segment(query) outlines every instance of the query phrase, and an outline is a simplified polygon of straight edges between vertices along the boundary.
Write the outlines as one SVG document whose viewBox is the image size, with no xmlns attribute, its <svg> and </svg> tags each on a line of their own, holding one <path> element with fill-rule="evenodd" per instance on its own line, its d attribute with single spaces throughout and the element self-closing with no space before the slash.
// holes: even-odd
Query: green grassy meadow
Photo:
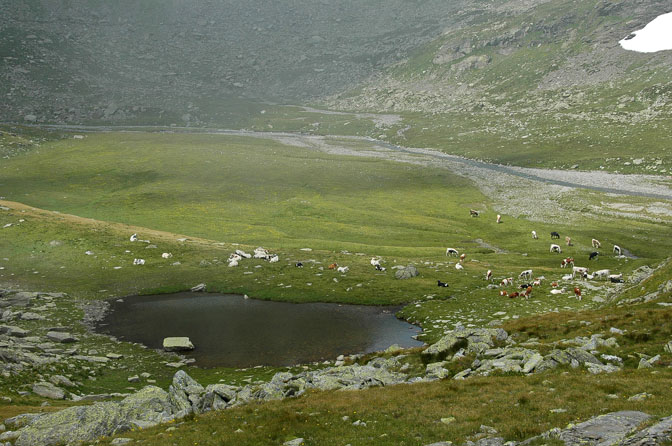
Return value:
<svg viewBox="0 0 672 446">
<path fill-rule="evenodd" d="M 630 298 L 655 289 L 669 276 L 669 264 L 650 282 L 622 287 L 595 281 L 586 285 L 582 302 L 568 294 L 550 295 L 550 283 L 568 272 L 560 268 L 561 257 L 574 256 L 578 265 L 628 274 L 644 264 L 654 267 L 667 259 L 672 244 L 668 221 L 600 213 L 600 204 L 617 200 L 600 193 L 576 191 L 562 198 L 582 212 L 570 223 L 539 223 L 503 214 L 503 224 L 495 224 L 496 205 L 470 181 L 447 170 L 366 158 L 333 155 L 263 139 L 202 134 L 128 133 L 87 133 L 85 139 L 36 135 L 12 136 L 12 148 L 0 164 L 0 282 L 4 287 L 69 293 L 69 298 L 55 310 L 52 320 L 31 322 L 30 329 L 40 333 L 50 324 L 76 325 L 75 334 L 85 335 L 86 328 L 75 323 L 83 317 L 82 307 L 91 301 L 131 295 L 183 291 L 203 281 L 210 291 L 247 294 L 254 298 L 303 302 L 327 302 L 405 306 L 398 315 L 424 328 L 422 339 L 430 344 L 456 324 L 484 326 L 496 318 L 523 339 L 536 337 L 550 345 L 558 339 L 592 332 L 577 320 L 593 321 L 595 325 L 619 323 L 658 330 L 647 338 L 634 336 L 627 344 L 628 363 L 636 364 L 638 351 L 653 355 L 670 333 L 670 310 L 652 304 L 633 312 L 611 306 L 620 294 Z M 631 370 L 606 377 L 589 377 L 585 371 L 563 370 L 532 378 L 509 376 L 455 383 L 450 381 L 354 393 L 326 392 L 292 400 L 244 407 L 183 422 L 176 431 L 165 432 L 166 427 L 128 434 L 153 445 L 169 439 L 176 444 L 279 444 L 293 436 L 308 436 L 316 444 L 424 444 L 446 438 L 466 439 L 479 424 L 492 424 L 513 440 L 595 413 L 631 406 L 623 399 L 598 399 L 586 407 L 571 402 L 580 393 L 595 386 L 623 396 L 642 388 L 661 397 L 640 404 L 657 415 L 669 414 L 669 371 L 657 373 Z M 124 354 L 124 366 L 95 366 L 75 373 L 86 393 L 135 390 L 148 383 L 129 384 L 126 377 L 146 371 L 165 389 L 175 370 L 164 366 L 168 356 L 100 335 L 84 339 L 81 350 Z M 483 278 L 488 268 L 494 271 L 495 283 L 529 268 L 546 279 L 529 300 L 504 298 Z M 277 369 L 201 369 L 189 366 L 188 372 L 203 384 L 268 379 Z M 10 416 L 41 404 L 34 396 L 17 397 L 14 390 L 40 377 L 34 371 L 0 383 L 0 394 L 11 395 L 13 403 L 0 402 L 0 414 Z M 236 248 L 251 252 L 260 245 L 279 255 L 278 263 L 250 259 L 231 269 L 225 260 Z M 574 246 L 563 246 L 563 255 L 549 254 L 549 231 L 571 236 Z M 421 275 L 409 280 L 395 280 L 393 266 L 415 264 Z M 517 431 L 501 417 L 502 406 L 511 407 L 517 418 L 529 420 Z M 595 262 L 587 262 L 591 238 L 601 239 L 603 255 Z M 466 254 L 463 271 L 455 270 L 456 257 L 445 257 L 447 246 Z M 612 243 L 625 247 L 638 258 L 618 258 L 610 254 Z M 378 272 L 369 263 L 371 256 L 382 256 L 388 271 Z M 341 418 L 367 420 L 366 434 Z M 351 268 L 345 275 L 326 268 L 331 262 Z M 567 415 L 548 414 L 556 406 L 569 406 Z M 437 420 L 454 415 L 458 421 L 447 426 Z M 146 258 L 145 266 L 132 266 L 133 258 Z M 544 399 L 550 388 L 558 389 L 554 400 Z M 602 321 L 606 306 L 616 320 Z M 129 241 L 133 232 L 150 243 Z M 480 218 L 469 217 L 471 208 L 481 210 Z M 451 284 L 448 289 L 435 286 L 438 279 Z M 409 355 L 415 367 L 421 367 L 415 352 Z M 654 200 L 622 199 L 648 205 Z M 541 239 L 532 240 L 530 231 L 536 230 Z M 173 258 L 162 259 L 162 252 L 172 252 Z M 50 373 L 74 372 L 51 368 Z"/>
</svg>

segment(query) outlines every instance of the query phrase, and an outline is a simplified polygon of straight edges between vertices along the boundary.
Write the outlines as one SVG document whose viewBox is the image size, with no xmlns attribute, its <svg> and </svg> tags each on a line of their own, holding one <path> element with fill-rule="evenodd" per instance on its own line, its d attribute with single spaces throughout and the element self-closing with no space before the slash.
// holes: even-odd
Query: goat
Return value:
<svg viewBox="0 0 672 446">
<path fill-rule="evenodd" d="M 496 223 L 499 223 L 497 224 L 501 223 L 501 216 L 502 215 L 498 214 L 496 219 Z"/>
<path fill-rule="evenodd" d="M 557 289 L 554 289 L 550 290 L 550 293 L 554 295 L 561 294 L 562 294 L 566 292 L 565 288 L 559 289 L 555 288 Z"/>
<path fill-rule="evenodd" d="M 566 245 L 568 246 L 572 246 L 571 238 L 567 236 L 565 237 Z"/>
<path fill-rule="evenodd" d="M 446 256 L 458 256 L 459 254 L 458 250 L 457 250 L 453 248 L 447 248 L 446 251 Z"/>
<path fill-rule="evenodd" d="M 582 297 L 581 290 L 580 288 L 576 287 L 574 287 L 574 293 L 579 301 L 580 301 Z"/>
<path fill-rule="evenodd" d="M 556 288 L 554 287 L 558 287 L 558 283 L 556 282 L 552 282 L 551 285 L 551 287 Z"/>
<path fill-rule="evenodd" d="M 492 270 L 487 270 L 486 275 L 486 280 L 490 281 L 492 277 Z"/>
<path fill-rule="evenodd" d="M 381 258 L 372 257 L 370 261 L 370 264 L 375 267 L 380 265 Z"/>
<path fill-rule="evenodd" d="M 583 273 L 583 279 L 589 280 L 593 280 L 594 278 L 594 274 Z"/>
<path fill-rule="evenodd" d="M 463 270 L 464 268 L 461 263 L 456 263 L 455 265 L 455 269 L 459 270 Z"/>
<path fill-rule="evenodd" d="M 131 235 L 130 240 L 132 242 L 136 242 L 138 239 L 137 233 L 135 233 Z"/>
<path fill-rule="evenodd" d="M 328 266 L 328 269 L 333 270 L 334 270 L 339 266 L 335 263 L 333 263 Z"/>
<path fill-rule="evenodd" d="M 514 292 L 510 294 L 509 293 L 509 298 L 515 298 L 519 296 L 520 294 L 518 292 Z"/>
<path fill-rule="evenodd" d="M 443 282 L 439 280 L 437 280 L 437 286 L 442 287 L 446 287 L 450 286 L 448 284 Z"/>
<path fill-rule="evenodd" d="M 574 279 L 574 275 L 572 274 L 567 274 L 562 276 L 562 280 L 570 280 Z"/>
<path fill-rule="evenodd" d="M 162 252 L 162 258 L 167 259 L 171 258 L 173 257 L 172 253 L 168 253 L 164 252 L 163 254 Z"/>
<path fill-rule="evenodd" d="M 235 252 L 235 253 L 244 258 L 246 258 L 248 259 L 252 257 L 252 255 L 241 250 L 237 249 Z"/>
<path fill-rule="evenodd" d="M 599 270 L 594 272 L 593 276 L 596 278 L 603 278 L 606 280 L 610 274 L 610 270 L 606 269 L 602 269 L 604 270 Z"/>
<path fill-rule="evenodd" d="M 459 258 L 461 263 L 462 262 L 465 260 L 466 256 L 466 254 L 462 253 L 464 254 L 461 254 Z"/>
<path fill-rule="evenodd" d="M 555 244 L 551 244 L 550 247 L 550 252 L 553 253 L 553 252 L 562 253 L 561 247 L 559 245 Z"/>
<path fill-rule="evenodd" d="M 279 261 L 279 257 L 277 254 L 272 256 L 268 259 L 269 263 L 275 263 Z"/>
<path fill-rule="evenodd" d="M 532 230 L 531 232 L 532 234 L 532 238 L 534 239 L 538 239 L 538 235 L 537 235 L 536 231 Z"/>
<path fill-rule="evenodd" d="M 608 276 L 610 280 L 611 279 L 622 279 L 623 275 L 622 273 L 618 274 L 613 274 Z"/>
<path fill-rule="evenodd" d="M 145 260 L 143 259 L 139 259 L 137 258 L 133 260 L 133 265 L 143 265 L 145 264 Z"/>
<path fill-rule="evenodd" d="M 617 255 L 619 256 L 622 255 L 622 250 L 619 245 L 614 245 L 613 248 L 613 252 Z"/>
<path fill-rule="evenodd" d="M 575 277 L 575 274 L 578 273 L 582 275 L 588 272 L 588 268 L 582 267 L 577 267 L 575 266 L 571 269 L 573 270 L 572 277 Z"/>
<path fill-rule="evenodd" d="M 377 265 L 375 266 L 376 270 L 384 272 L 385 270 L 386 272 L 386 268 L 381 266 L 382 265 Z"/>
<path fill-rule="evenodd" d="M 561 261 L 561 268 L 565 268 L 565 267 L 570 265 L 574 266 L 574 259 L 571 257 L 567 258 L 566 258 Z"/>
<path fill-rule="evenodd" d="M 559 239 L 560 237 L 559 233 L 554 231 L 550 233 L 551 237 L 551 239 Z"/>
<path fill-rule="evenodd" d="M 618 277 L 612 277 L 610 276 L 609 278 L 611 283 L 624 283 L 624 280 L 622 278 Z"/>
<path fill-rule="evenodd" d="M 236 259 L 230 259 L 228 265 L 228 267 L 235 267 L 239 265 L 238 260 Z"/>
<path fill-rule="evenodd" d="M 302 268 L 303 267 L 303 263 L 302 262 L 298 262 L 294 265 L 298 268 Z"/>
<path fill-rule="evenodd" d="M 501 295 L 499 296 L 508 296 L 508 294 L 506 290 L 500 290 L 499 294 Z"/>
<path fill-rule="evenodd" d="M 235 253 L 233 253 L 229 256 L 228 260 L 229 262 L 234 261 L 238 262 L 238 261 L 242 260 L 242 257 L 239 255 Z"/>
<path fill-rule="evenodd" d="M 599 240 L 593 238 L 591 242 L 593 248 L 600 248 L 601 246 L 601 242 L 600 244 Z"/>
<path fill-rule="evenodd" d="M 589 255 L 589 260 L 591 260 L 595 259 L 599 256 L 599 252 L 591 252 Z"/>
<path fill-rule="evenodd" d="M 507 286 L 512 285 L 513 281 L 513 278 L 509 277 L 511 278 L 506 278 L 504 279 L 500 282 L 500 286 Z"/>
<path fill-rule="evenodd" d="M 261 247 L 259 247 L 254 250 L 254 256 L 252 256 L 256 259 L 267 259 L 269 256 L 269 251 Z"/>
<path fill-rule="evenodd" d="M 519 285 L 519 288 L 522 289 L 526 289 L 531 286 L 533 286 L 529 283 L 527 283 Z"/>
<path fill-rule="evenodd" d="M 479 215 L 479 211 L 472 209 L 470 209 L 470 215 L 473 217 L 478 217 Z"/>
<path fill-rule="evenodd" d="M 522 278 L 531 279 L 532 275 L 532 270 L 530 269 L 522 271 L 519 275 L 519 279 Z"/>
<path fill-rule="evenodd" d="M 338 272 L 343 273 L 347 273 L 349 271 L 349 267 L 347 266 L 343 266 L 345 267 L 338 267 L 337 270 Z"/>
<path fill-rule="evenodd" d="M 533 286 L 540 286 L 542 282 L 542 280 L 540 279 L 536 279 L 538 280 L 533 281 Z"/>
</svg>

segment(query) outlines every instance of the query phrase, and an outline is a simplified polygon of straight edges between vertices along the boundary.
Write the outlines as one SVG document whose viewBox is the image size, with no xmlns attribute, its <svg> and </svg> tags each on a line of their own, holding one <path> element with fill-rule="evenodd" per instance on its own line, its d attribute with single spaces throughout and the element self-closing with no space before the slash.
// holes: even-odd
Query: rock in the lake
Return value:
<svg viewBox="0 0 672 446">
<path fill-rule="evenodd" d="M 47 382 L 40 382 L 33 385 L 32 391 L 39 396 L 46 398 L 54 399 L 58 400 L 65 399 L 65 392 L 51 383 Z"/>
<path fill-rule="evenodd" d="M 73 343 L 79 341 L 74 336 L 67 332 L 61 332 L 49 331 L 46 336 L 50 340 L 55 342 L 64 343 Z"/>
<path fill-rule="evenodd" d="M 175 351 L 187 351 L 192 350 L 195 348 L 194 346 L 188 337 L 169 337 L 163 339 L 163 349 L 170 352 Z"/>
<path fill-rule="evenodd" d="M 415 277 L 419 275 L 419 273 L 416 267 L 412 265 L 410 265 L 398 270 L 395 273 L 395 277 L 398 279 L 409 279 L 413 277 Z"/>
</svg>

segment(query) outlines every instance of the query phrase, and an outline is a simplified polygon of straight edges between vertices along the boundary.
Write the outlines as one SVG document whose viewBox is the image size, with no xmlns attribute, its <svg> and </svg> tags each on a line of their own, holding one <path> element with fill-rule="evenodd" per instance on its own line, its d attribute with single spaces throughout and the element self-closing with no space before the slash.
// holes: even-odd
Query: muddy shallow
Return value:
<svg viewBox="0 0 672 446">
<path fill-rule="evenodd" d="M 188 336 L 197 348 L 186 356 L 196 358 L 196 364 L 202 367 L 246 367 L 258 365 L 286 366 L 333 358 L 341 354 L 367 353 L 384 349 L 393 344 L 410 347 L 423 345 L 410 337 L 420 333 L 420 328 L 397 319 L 394 314 L 398 307 L 379 307 L 315 303 L 297 304 L 246 299 L 241 296 L 200 293 L 179 293 L 167 295 L 127 297 L 122 302 L 110 301 L 110 310 L 96 326 L 96 331 L 112 335 L 122 340 L 141 343 L 151 348 L 162 348 L 163 337 Z"/>
</svg>

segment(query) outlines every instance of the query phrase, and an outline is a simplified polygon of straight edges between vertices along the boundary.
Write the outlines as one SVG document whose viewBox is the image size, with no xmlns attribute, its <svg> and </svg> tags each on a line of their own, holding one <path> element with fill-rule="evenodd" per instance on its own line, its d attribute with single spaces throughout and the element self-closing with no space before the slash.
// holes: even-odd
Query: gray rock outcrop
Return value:
<svg viewBox="0 0 672 446">
<path fill-rule="evenodd" d="M 395 270 L 395 277 L 402 280 L 409 279 L 415 277 L 419 275 L 419 273 L 416 267 L 412 265 L 410 265 L 400 269 Z"/>
</svg>

